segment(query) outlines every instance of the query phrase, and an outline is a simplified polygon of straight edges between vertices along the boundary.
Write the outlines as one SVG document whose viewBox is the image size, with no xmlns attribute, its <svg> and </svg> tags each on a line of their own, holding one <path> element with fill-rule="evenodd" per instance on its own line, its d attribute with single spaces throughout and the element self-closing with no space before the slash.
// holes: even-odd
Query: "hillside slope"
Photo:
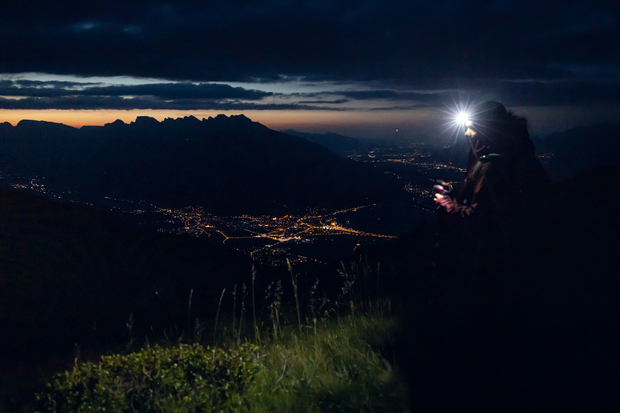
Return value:
<svg viewBox="0 0 620 413">
<path fill-rule="evenodd" d="M 132 313 L 136 332 L 159 331 L 173 324 L 183 325 L 187 315 L 187 299 L 192 288 L 195 314 L 213 314 L 223 287 L 246 281 L 251 273 L 251 261 L 240 253 L 193 238 L 135 229 L 114 216 L 89 208 L 53 202 L 36 195 L 9 189 L 0 189 L 0 321 L 2 352 L 0 359 L 4 364 L 32 358 L 46 358 L 53 354 L 65 354 L 71 351 L 75 343 L 88 346 L 115 342 L 121 334 L 127 334 L 125 325 Z"/>
</svg>

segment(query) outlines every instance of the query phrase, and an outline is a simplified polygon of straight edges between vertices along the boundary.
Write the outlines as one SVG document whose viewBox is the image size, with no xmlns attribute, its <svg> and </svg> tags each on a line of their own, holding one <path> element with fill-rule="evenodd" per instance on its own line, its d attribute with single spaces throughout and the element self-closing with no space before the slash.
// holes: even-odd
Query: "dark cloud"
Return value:
<svg viewBox="0 0 620 413">
<path fill-rule="evenodd" d="M 510 106 L 573 106 L 599 104 L 617 104 L 620 100 L 620 83 L 598 81 L 466 81 L 458 90 L 450 91 L 411 92 L 385 89 L 354 91 L 342 91 L 311 93 L 278 94 L 218 84 L 162 83 L 137 85 L 103 86 L 95 83 L 26 81 L 0 81 L 0 96 L 12 96 L 20 99 L 4 99 L 0 101 L 0 109 L 164 109 L 187 110 L 211 109 L 232 110 L 256 109 L 263 110 L 293 109 L 300 110 L 336 110 L 336 107 L 317 106 L 361 102 L 363 107 L 372 110 L 410 110 L 426 107 L 445 107 L 460 101 L 476 99 L 492 99 L 501 101 Z M 266 103 L 263 98 L 276 97 L 288 103 Z M 399 102 L 391 106 L 380 106 L 379 102 Z"/>
<path fill-rule="evenodd" d="M 588 82 L 570 82 L 566 83 L 556 82 L 545 83 L 539 82 L 526 82 L 524 83 L 517 83 L 505 84 L 501 91 L 502 95 L 508 103 L 523 106 L 538 106 L 561 105 L 559 106 L 571 105 L 575 106 L 599 103 L 604 104 L 620 104 L 620 84 L 600 84 Z"/>
<path fill-rule="evenodd" d="M 349 102 L 349 100 L 347 99 L 339 99 L 335 100 L 330 100 L 332 101 L 326 100 L 304 101 L 300 101 L 297 103 L 302 104 L 340 104 Z"/>
<path fill-rule="evenodd" d="M 396 111 L 394 110 L 403 111 L 409 111 L 426 107 L 426 105 L 417 105 L 414 104 L 410 105 L 399 105 L 387 107 L 376 107 L 368 109 L 371 111 Z"/>
<path fill-rule="evenodd" d="M 220 84 L 167 83 L 111 86 L 92 86 L 92 83 L 86 84 L 75 82 L 63 82 L 53 81 L 49 82 L 37 81 L 12 81 L 0 81 L 0 95 L 9 96 L 44 97 L 77 96 L 153 96 L 162 99 L 213 99 L 217 100 L 226 99 L 258 100 L 273 95 L 272 93 L 254 90 L 249 90 L 239 87 L 232 87 L 228 85 Z"/>
<path fill-rule="evenodd" d="M 232 87 L 228 85 L 220 84 L 203 84 L 181 83 L 162 83 L 158 84 L 150 84 L 130 86 L 115 86 L 95 87 L 84 90 L 83 94 L 88 95 L 132 96 L 143 96 L 147 95 L 156 96 L 162 99 L 231 99 L 259 100 L 265 97 L 272 96 L 272 93 L 255 90 L 249 90 L 239 87 Z"/>
<path fill-rule="evenodd" d="M 352 101 L 376 101 L 380 100 L 391 101 L 406 101 L 415 102 L 427 106 L 437 106 L 444 100 L 451 95 L 451 92 L 438 92 L 434 91 L 424 92 L 413 92 L 383 89 L 375 90 L 343 91 L 312 93 L 299 93 L 291 94 L 291 97 L 304 98 L 324 98 L 332 96 L 344 97 L 347 99 L 308 101 L 302 101 L 308 103 L 344 103 Z"/>
<path fill-rule="evenodd" d="M 460 77 L 502 79 L 549 79 L 562 75 L 561 70 L 550 67 L 548 62 L 603 65 L 620 64 L 620 21 L 617 2 L 543 2 L 535 0 L 511 1 L 408 1 L 278 0 L 209 2 L 181 1 L 166 3 L 136 0 L 128 2 L 46 2 L 21 0 L 5 3 L 0 19 L 0 44 L 3 54 L 0 72 L 46 72 L 88 75 L 126 75 L 202 81 L 277 80 L 283 75 L 322 80 L 390 80 L 419 81 L 430 84 Z"/>
<path fill-rule="evenodd" d="M 557 81 L 478 81 L 470 82 L 462 89 L 469 92 L 469 96 L 476 96 L 477 91 L 484 90 L 486 95 L 480 98 L 489 98 L 500 101 L 507 105 L 514 106 L 580 106 L 597 104 L 618 105 L 620 101 L 620 83 L 616 82 L 568 80 L 561 80 Z"/>
<path fill-rule="evenodd" d="M 0 87 L 29 88 L 37 88 L 60 89 L 80 88 L 92 86 L 96 85 L 100 85 L 100 83 L 88 82 L 55 81 L 40 81 L 20 79 L 18 80 L 6 80 L 0 81 Z"/>
<path fill-rule="evenodd" d="M 431 104 L 434 105 L 438 104 L 442 98 L 445 98 L 446 92 L 425 93 L 413 92 L 403 92 L 391 90 L 374 90 L 370 91 L 354 91 L 340 92 L 336 93 L 351 99 L 362 100 L 379 100 L 379 99 L 391 101 L 408 101 Z"/>
<path fill-rule="evenodd" d="M 42 110 L 47 109 L 74 110 L 98 110 L 102 109 L 117 110 L 152 109 L 181 110 L 308 110 L 340 110 L 335 108 L 328 108 L 299 104 L 273 104 L 265 103 L 261 104 L 249 102 L 229 101 L 219 102 L 221 101 L 194 99 L 180 99 L 168 101 L 150 97 L 126 98 L 115 96 L 64 96 L 60 97 L 34 97 L 19 99 L 9 99 L 0 97 L 0 109 Z"/>
<path fill-rule="evenodd" d="M 339 104 L 361 102 L 359 106 L 387 110 L 445 106 L 466 96 L 491 97 L 513 106 L 616 104 L 620 99 L 620 8 L 617 1 L 594 1 L 548 2 L 536 0 L 453 1 L 413 0 L 235 0 L 212 2 L 183 0 L 155 2 L 143 0 L 120 2 L 95 0 L 79 2 L 61 0 L 53 2 L 25 0 L 5 2 L 0 17 L 0 73 L 38 72 L 82 76 L 127 76 L 173 80 L 179 82 L 113 86 L 72 82 L 0 81 L 0 95 L 26 98 L 0 100 L 0 108 L 109 109 L 323 109 L 337 110 Z M 292 80 L 352 85 L 351 90 L 300 94 L 278 94 L 205 82 L 227 82 L 285 83 Z"/>
</svg>

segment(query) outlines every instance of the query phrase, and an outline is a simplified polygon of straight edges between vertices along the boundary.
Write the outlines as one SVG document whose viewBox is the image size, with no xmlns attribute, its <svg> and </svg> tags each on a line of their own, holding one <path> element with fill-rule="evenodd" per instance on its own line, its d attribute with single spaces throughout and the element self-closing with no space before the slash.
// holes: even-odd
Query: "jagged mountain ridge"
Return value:
<svg viewBox="0 0 620 413">
<path fill-rule="evenodd" d="M 149 117 L 139 117 L 129 125 L 118 121 L 99 127 L 83 127 L 79 129 L 48 122 L 22 121 L 14 127 L 6 123 L 0 127 L 0 170 L 42 176 L 48 184 L 80 192 L 147 200 L 170 206 L 203 205 L 207 211 L 218 213 L 271 213 L 310 208 L 338 208 L 388 200 L 400 197 L 399 186 L 367 165 L 361 165 L 339 157 L 327 149 L 306 140 L 274 131 L 241 115 L 228 117 L 220 115 L 214 118 L 199 120 L 193 117 L 167 119 L 161 122 Z"/>
</svg>

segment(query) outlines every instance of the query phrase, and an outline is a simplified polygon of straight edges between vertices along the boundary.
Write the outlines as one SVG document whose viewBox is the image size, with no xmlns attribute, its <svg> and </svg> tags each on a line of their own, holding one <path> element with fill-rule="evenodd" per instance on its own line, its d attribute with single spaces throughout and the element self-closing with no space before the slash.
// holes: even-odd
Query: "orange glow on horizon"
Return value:
<svg viewBox="0 0 620 413">
<path fill-rule="evenodd" d="M 430 108 L 417 108 L 410 110 L 353 110 L 341 111 L 319 110 L 256 110 L 234 111 L 210 110 L 27 110 L 14 110 L 0 109 L 0 123 L 9 122 L 14 126 L 22 120 L 36 120 L 60 123 L 78 128 L 84 126 L 101 126 L 119 119 L 126 123 L 131 123 L 139 116 L 149 116 L 161 121 L 167 118 L 180 118 L 188 116 L 194 116 L 199 119 L 213 117 L 222 114 L 228 116 L 241 114 L 274 130 L 292 129 L 301 132 L 321 133 L 332 132 L 359 138 L 394 136 L 396 129 L 401 137 L 405 137 L 422 133 L 429 136 L 439 136 L 442 132 L 440 126 L 446 119 L 441 110 Z M 592 124 L 603 121 L 617 122 L 620 105 L 611 105 L 607 107 L 561 107 L 557 106 L 541 107 L 510 107 L 514 112 L 521 116 L 525 116 L 530 126 L 530 133 L 543 135 L 549 133 L 568 129 L 574 126 Z"/>
<path fill-rule="evenodd" d="M 274 130 L 321 127 L 325 128 L 352 125 L 360 126 L 369 125 L 397 125 L 406 122 L 411 122 L 413 118 L 421 120 L 430 116 L 426 111 L 375 111 L 355 110 L 347 111 L 267 110 L 263 111 L 257 110 L 234 111 L 198 110 L 183 111 L 165 110 L 0 110 L 0 123 L 8 122 L 15 126 L 19 121 L 27 119 L 61 123 L 78 128 L 84 126 L 101 126 L 119 119 L 126 123 L 131 123 L 139 116 L 149 116 L 161 121 L 167 118 L 176 118 L 188 116 L 194 116 L 199 119 L 213 117 L 222 114 L 227 116 L 243 114 L 253 121 L 258 122 Z"/>
</svg>

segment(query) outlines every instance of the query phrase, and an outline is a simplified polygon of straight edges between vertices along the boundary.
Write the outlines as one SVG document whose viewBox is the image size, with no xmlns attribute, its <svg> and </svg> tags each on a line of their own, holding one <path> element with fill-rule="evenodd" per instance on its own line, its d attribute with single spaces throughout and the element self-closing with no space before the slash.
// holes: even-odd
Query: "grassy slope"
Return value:
<svg viewBox="0 0 620 413">
<path fill-rule="evenodd" d="M 51 379 L 46 389 L 39 394 L 39 406 L 44 411 L 90 409 L 98 410 L 105 406 L 107 411 L 125 411 L 131 405 L 139 411 L 201 411 L 206 408 L 228 411 L 275 412 L 384 412 L 401 411 L 406 405 L 405 387 L 388 360 L 382 354 L 393 342 L 396 331 L 395 319 L 384 309 L 375 309 L 364 314 L 341 316 L 331 319 L 313 320 L 310 325 L 303 325 L 300 333 L 298 323 L 288 323 L 286 319 L 296 320 L 296 315 L 277 316 L 281 323 L 256 329 L 247 337 L 239 339 L 239 322 L 231 319 L 220 329 L 219 346 L 232 356 L 222 355 L 224 367 L 214 374 L 213 365 L 220 365 L 211 358 L 200 366 L 187 362 L 189 355 L 179 357 L 179 352 L 195 352 L 194 347 L 169 343 L 162 348 L 157 346 L 145 350 L 160 354 L 157 362 L 143 362 L 145 348 L 122 356 L 116 355 L 105 357 L 94 363 L 77 364 L 71 371 Z M 194 371 L 204 372 L 206 383 L 195 381 Z M 211 347 L 197 345 L 201 350 L 211 355 Z M 251 351 L 243 353 L 250 341 L 255 344 Z M 247 356 L 241 369 L 236 362 Z M 168 378 L 152 381 L 151 377 L 163 377 L 166 373 Z M 176 363 L 163 367 L 170 358 Z M 176 371 L 177 364 L 185 367 Z"/>
</svg>

